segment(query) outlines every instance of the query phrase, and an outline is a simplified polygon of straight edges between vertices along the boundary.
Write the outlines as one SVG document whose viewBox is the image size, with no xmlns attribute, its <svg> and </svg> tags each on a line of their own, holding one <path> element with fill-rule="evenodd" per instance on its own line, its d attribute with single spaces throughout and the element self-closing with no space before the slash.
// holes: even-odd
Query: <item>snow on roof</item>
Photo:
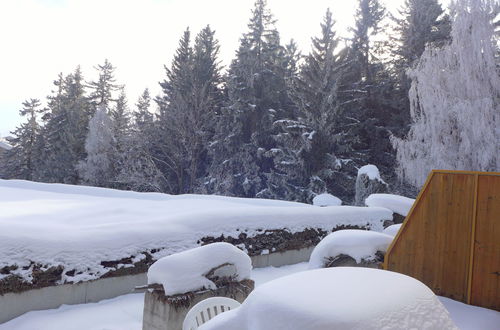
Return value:
<svg viewBox="0 0 500 330">
<path fill-rule="evenodd" d="M 403 196 L 388 194 L 371 194 L 365 201 L 365 205 L 372 207 L 383 207 L 391 210 L 392 212 L 407 216 L 407 215 L 415 201 L 415 199 L 408 198 Z"/>
<path fill-rule="evenodd" d="M 382 179 L 380 175 L 379 169 L 374 165 L 369 164 L 369 165 L 362 166 L 362 167 L 358 169 L 358 173 L 357 175 L 358 177 L 364 174 L 368 176 L 370 180 L 377 180 L 385 183 Z"/>
<path fill-rule="evenodd" d="M 215 196 L 187 195 L 174 196 L 163 194 L 120 191 L 108 189 L 56 184 L 45 184 L 22 181 L 0 180 L 0 268 L 11 265 L 21 266 L 15 271 L 26 280 L 30 280 L 30 270 L 22 270 L 23 266 L 29 267 L 34 263 L 50 266 L 60 265 L 67 270 L 75 270 L 75 276 L 67 277 L 63 272 L 63 280 L 84 281 L 99 278 L 114 267 L 102 265 L 102 261 L 118 260 L 132 256 L 144 259 L 144 251 L 159 250 L 151 254 L 155 259 L 199 246 L 199 239 L 207 236 L 218 237 L 222 234 L 236 238 L 243 232 L 252 237 L 266 229 L 285 229 L 291 232 L 299 232 L 311 227 L 329 231 L 338 225 L 370 226 L 374 230 L 383 231 L 383 221 L 393 218 L 391 212 L 383 208 L 353 207 L 349 206 L 322 208 L 300 203 Z"/>
<path fill-rule="evenodd" d="M 394 224 L 396 225 L 392 225 L 384 229 L 383 232 L 385 234 L 395 237 L 399 231 L 402 225 L 403 224 Z"/>
<path fill-rule="evenodd" d="M 457 329 L 446 309 L 430 289 L 418 280 L 402 274 L 376 269 L 348 267 L 337 267 L 300 272 L 271 281 L 256 288 L 239 308 L 223 313 L 201 326 L 198 330 L 225 330 L 229 329 L 248 330 L 313 330 L 336 329 L 362 329 L 366 330 L 385 329 L 438 329 L 442 330 Z"/>
<path fill-rule="evenodd" d="M 250 278 L 252 267 L 251 259 L 248 255 L 236 247 L 228 243 L 213 243 L 164 257 L 155 262 L 149 269 L 147 274 L 148 280 L 148 284 L 162 284 L 166 295 L 172 295 L 196 291 L 203 289 L 210 289 L 215 290 L 217 287 L 206 275 L 215 268 L 227 263 L 233 266 L 221 268 L 222 273 L 215 273 L 216 276 L 223 277 L 230 277 L 237 281 L 241 281 Z"/>
<path fill-rule="evenodd" d="M 320 242 L 314 249 L 310 257 L 309 264 L 309 269 L 324 268 L 325 260 L 331 257 L 335 257 L 341 254 L 347 255 L 355 259 L 358 264 L 362 259 L 367 261 L 374 260 L 377 251 L 385 252 L 392 241 L 394 237 L 389 235 L 373 231 L 359 230 L 340 230 L 332 233 L 323 238 Z"/>
<path fill-rule="evenodd" d="M 343 202 L 338 198 L 337 197 L 327 193 L 323 193 L 318 195 L 313 198 L 313 205 L 318 206 L 340 206 Z"/>
</svg>

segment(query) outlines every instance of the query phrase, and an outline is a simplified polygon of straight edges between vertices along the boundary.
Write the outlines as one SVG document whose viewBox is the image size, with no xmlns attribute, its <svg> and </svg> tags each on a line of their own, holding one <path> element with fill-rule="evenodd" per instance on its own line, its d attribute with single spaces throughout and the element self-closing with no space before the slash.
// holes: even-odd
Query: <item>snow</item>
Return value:
<svg viewBox="0 0 500 330">
<path fill-rule="evenodd" d="M 309 269 L 323 268 L 326 258 L 335 257 L 341 254 L 347 255 L 353 258 L 358 264 L 363 260 L 369 261 L 375 259 L 377 250 L 385 253 L 394 236 L 372 231 L 358 230 L 340 230 L 332 233 L 323 238 L 318 245 L 314 248 L 309 261 Z"/>
<path fill-rule="evenodd" d="M 364 226 L 368 224 L 375 230 L 383 231 L 383 221 L 393 218 L 388 209 L 344 206 L 322 208 L 300 203 L 269 200 L 236 198 L 216 196 L 186 195 L 175 196 L 156 193 L 140 193 L 90 187 L 36 183 L 25 181 L 0 180 L 0 268 L 10 265 L 20 265 L 16 273 L 29 282 L 32 269 L 22 270 L 23 265 L 29 267 L 32 261 L 48 267 L 61 265 L 65 270 L 75 270 L 75 277 L 64 274 L 62 281 L 85 281 L 98 278 L 115 267 L 102 266 L 101 261 L 110 261 L 137 256 L 154 249 L 160 250 L 152 254 L 155 260 L 165 256 L 199 246 L 198 239 L 208 236 L 218 237 L 222 234 L 236 238 L 243 232 L 249 236 L 255 235 L 266 229 L 285 229 L 291 232 L 299 232 L 311 227 L 329 231 L 338 225 L 351 225 Z"/>
<path fill-rule="evenodd" d="M 15 319 L 0 325 L 0 330 L 69 330 L 142 330 L 142 319 L 144 294 L 129 294 L 96 303 L 73 305 L 64 305 L 56 309 L 29 312 Z M 438 298 L 447 309 L 456 325 L 462 330 L 497 330 L 500 323 L 500 312 L 468 305 L 443 297 Z M 252 270 L 252 278 L 255 282 L 256 288 L 272 280 L 295 273 L 307 270 L 308 263 L 300 263 L 292 265 L 277 267 L 256 268 Z"/>
<path fill-rule="evenodd" d="M 370 180 L 377 180 L 381 182 L 385 183 L 382 179 L 379 172 L 378 168 L 374 165 L 369 164 L 369 165 L 362 166 L 362 167 L 358 169 L 358 173 L 357 175 L 358 177 L 364 174 L 367 175 Z"/>
<path fill-rule="evenodd" d="M 416 200 L 402 196 L 390 194 L 372 194 L 365 199 L 365 204 L 370 207 L 383 207 L 391 210 L 392 212 L 407 216 L 407 215 L 415 201 Z"/>
<path fill-rule="evenodd" d="M 313 198 L 313 205 L 318 206 L 340 206 L 343 202 L 338 198 L 330 194 L 326 193 L 323 193 L 318 195 Z"/>
<path fill-rule="evenodd" d="M 402 225 L 403 224 L 394 224 L 396 225 L 392 225 L 383 230 L 383 233 L 391 236 L 395 237 L 399 231 Z"/>
<path fill-rule="evenodd" d="M 241 307 L 216 317 L 198 329 L 203 330 L 218 330 L 227 329 L 250 330 L 283 330 L 370 329 L 457 329 L 446 309 L 430 289 L 419 281 L 402 274 L 375 269 L 351 267 L 337 267 L 300 272 L 271 281 L 256 288 L 243 303 Z"/>
<path fill-rule="evenodd" d="M 203 289 L 210 289 L 215 290 L 218 286 L 205 276 L 212 270 L 226 263 L 230 265 L 219 269 L 213 274 L 220 277 L 228 277 L 238 281 L 250 278 L 252 267 L 252 263 L 250 257 L 245 253 L 233 245 L 228 243 L 213 243 L 164 257 L 158 260 L 150 266 L 147 274 L 148 284 L 162 284 L 166 295 L 172 295 L 197 291 Z"/>
</svg>

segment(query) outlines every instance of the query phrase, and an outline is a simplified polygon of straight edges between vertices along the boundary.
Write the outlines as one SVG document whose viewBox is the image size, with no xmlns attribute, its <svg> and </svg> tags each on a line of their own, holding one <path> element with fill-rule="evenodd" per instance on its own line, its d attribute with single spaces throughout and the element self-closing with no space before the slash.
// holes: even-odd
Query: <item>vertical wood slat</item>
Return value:
<svg viewBox="0 0 500 330">
<path fill-rule="evenodd" d="M 495 241 L 500 245 L 500 232 L 496 234 L 495 230 L 500 230 L 500 209 L 492 210 L 491 206 L 479 207 L 482 198 L 479 193 L 484 190 L 479 182 L 484 176 L 491 180 L 500 180 L 500 173 L 488 173 L 456 171 L 433 171 L 425 184 L 399 232 L 387 252 L 384 265 L 385 269 L 401 272 L 421 280 L 438 294 L 485 307 L 482 296 L 489 296 L 493 299 L 500 299 L 500 275 L 494 275 L 498 281 L 490 280 L 488 286 L 483 283 L 487 274 L 478 274 L 477 269 L 484 269 L 483 258 L 491 265 L 495 265 L 494 259 L 500 263 L 500 246 L 480 245 L 482 257 L 476 257 L 478 246 L 476 239 L 488 235 L 485 239 L 489 242 Z M 500 181 L 493 184 L 489 181 L 486 185 L 498 193 L 498 199 L 494 204 L 498 206 L 500 202 Z M 500 309 L 500 302 L 490 302 L 489 308 Z M 486 222 L 480 212 L 486 212 L 491 219 Z M 497 269 L 490 271 L 490 278 L 496 271 L 500 272 L 500 264 Z M 485 196 L 494 193 L 488 190 Z M 477 289 L 482 288 L 481 294 Z"/>
<path fill-rule="evenodd" d="M 467 296 L 467 304 L 471 304 L 472 288 L 473 272 L 474 266 L 473 268 L 474 263 L 475 247 L 476 236 L 477 214 L 478 193 L 479 179 L 479 174 L 474 175 L 475 180 L 474 189 L 474 197 L 472 225 L 470 245 L 470 258 L 468 266 L 468 273 Z"/>
<path fill-rule="evenodd" d="M 478 182 L 478 195 L 477 214 L 476 237 L 474 247 L 473 277 L 471 284 L 471 304 L 493 309 L 500 310 L 500 176 L 486 176 L 480 175 Z"/>
</svg>

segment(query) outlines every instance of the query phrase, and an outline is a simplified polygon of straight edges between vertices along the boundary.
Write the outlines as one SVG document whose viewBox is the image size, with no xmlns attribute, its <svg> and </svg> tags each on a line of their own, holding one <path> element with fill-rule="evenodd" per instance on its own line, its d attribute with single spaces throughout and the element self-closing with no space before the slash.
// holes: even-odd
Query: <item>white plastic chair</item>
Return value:
<svg viewBox="0 0 500 330">
<path fill-rule="evenodd" d="M 183 325 L 183 330 L 196 330 L 200 326 L 219 314 L 230 310 L 239 307 L 241 304 L 235 300 L 230 298 L 224 297 L 214 297 L 203 300 L 192 307 L 188 312 L 184 320 Z"/>
</svg>

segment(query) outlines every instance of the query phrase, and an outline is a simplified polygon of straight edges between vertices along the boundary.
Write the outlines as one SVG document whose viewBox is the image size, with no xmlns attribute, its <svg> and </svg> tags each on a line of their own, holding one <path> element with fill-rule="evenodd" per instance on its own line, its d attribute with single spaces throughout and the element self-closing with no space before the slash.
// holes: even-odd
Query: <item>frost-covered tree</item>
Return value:
<svg viewBox="0 0 500 330">
<path fill-rule="evenodd" d="M 426 44 L 431 43 L 437 46 L 442 45 L 448 41 L 451 26 L 449 16 L 445 14 L 443 9 L 438 0 L 405 0 L 403 5 L 398 14 L 392 16 L 393 28 L 390 32 L 389 41 L 389 49 L 391 56 L 392 75 L 395 80 L 395 89 L 391 97 L 393 101 L 400 110 L 399 114 L 395 114 L 397 120 L 400 128 L 395 130 L 399 136 L 407 132 L 407 127 L 410 121 L 410 116 L 408 94 L 410 86 L 410 81 L 405 72 L 417 61 L 424 51 Z"/>
<path fill-rule="evenodd" d="M 115 167 L 116 163 L 116 158 L 115 139 L 113 135 L 113 122 L 109 116 L 104 105 L 100 105 L 91 119 L 89 123 L 88 135 L 85 144 L 85 148 L 87 155 L 86 159 L 78 164 L 78 170 L 82 179 L 83 183 L 94 186 L 105 187 L 109 187 L 113 186 L 116 175 Z"/>
<path fill-rule="evenodd" d="M 430 170 L 435 169 L 498 171 L 500 166 L 500 72 L 495 62 L 495 55 L 498 45 L 498 39 L 495 35 L 491 17 L 495 7 L 495 0 L 456 0 L 452 8 L 454 14 L 451 34 L 452 40 L 450 44 L 442 48 L 428 46 L 414 69 L 408 71 L 413 83 L 410 92 L 412 123 L 408 136 L 404 139 L 393 138 L 393 142 L 396 149 L 400 176 L 417 188 L 423 184 Z"/>
</svg>

